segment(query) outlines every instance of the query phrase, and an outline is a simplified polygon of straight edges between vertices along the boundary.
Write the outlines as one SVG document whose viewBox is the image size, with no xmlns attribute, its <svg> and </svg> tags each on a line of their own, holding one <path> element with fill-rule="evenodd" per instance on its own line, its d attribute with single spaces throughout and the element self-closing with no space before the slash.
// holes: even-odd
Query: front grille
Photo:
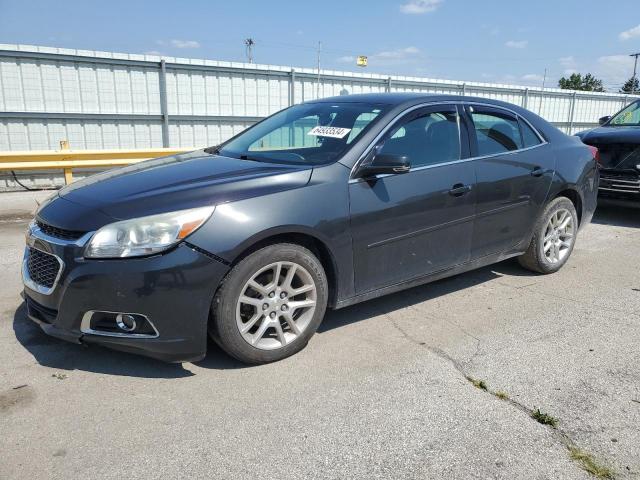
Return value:
<svg viewBox="0 0 640 480">
<path fill-rule="evenodd" d="M 607 172 L 601 172 L 600 179 L 599 190 L 605 193 L 609 192 L 639 194 L 640 192 L 640 178 L 638 175 L 621 173 Z"/>
<path fill-rule="evenodd" d="M 36 249 L 30 248 L 28 253 L 27 262 L 27 268 L 30 279 L 37 284 L 46 288 L 52 288 L 59 273 L 61 266 L 58 260 L 55 256 L 46 253 Z"/>
<path fill-rule="evenodd" d="M 35 222 L 42 232 L 49 236 L 65 240 L 76 240 L 80 238 L 85 232 L 62 229 L 39 221 Z"/>
</svg>

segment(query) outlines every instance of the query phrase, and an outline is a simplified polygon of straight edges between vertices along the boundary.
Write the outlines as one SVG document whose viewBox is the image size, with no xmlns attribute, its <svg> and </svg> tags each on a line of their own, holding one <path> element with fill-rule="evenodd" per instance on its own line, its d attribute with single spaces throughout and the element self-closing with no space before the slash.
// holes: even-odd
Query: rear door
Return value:
<svg viewBox="0 0 640 480">
<path fill-rule="evenodd" d="M 412 169 L 407 173 L 380 176 L 372 179 L 354 179 L 349 184 L 356 293 L 362 293 L 416 278 L 465 262 L 469 259 L 475 202 L 475 174 L 473 162 L 465 160 L 468 156 L 468 136 L 455 105 L 441 105 L 413 111 L 397 122 L 374 148 L 381 153 L 408 156 Z"/>
<path fill-rule="evenodd" d="M 467 117 L 470 126 L 473 152 L 477 178 L 476 198 L 477 204 L 471 255 L 472 259 L 510 250 L 528 236 L 546 198 L 554 173 L 555 157 L 550 147 L 528 123 L 513 112 L 497 107 L 473 104 L 466 107 Z"/>
</svg>

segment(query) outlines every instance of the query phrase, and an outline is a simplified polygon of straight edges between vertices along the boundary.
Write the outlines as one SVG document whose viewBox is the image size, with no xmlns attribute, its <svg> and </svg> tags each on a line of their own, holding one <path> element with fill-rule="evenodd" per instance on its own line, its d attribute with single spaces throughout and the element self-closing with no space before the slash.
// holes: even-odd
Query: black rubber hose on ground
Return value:
<svg viewBox="0 0 640 480">
<path fill-rule="evenodd" d="M 61 188 L 59 187 L 47 188 L 32 188 L 25 185 L 19 180 L 14 170 L 9 171 L 12 175 L 14 181 L 20 186 L 24 189 L 28 191 L 36 191 L 53 190 L 57 190 Z"/>
</svg>

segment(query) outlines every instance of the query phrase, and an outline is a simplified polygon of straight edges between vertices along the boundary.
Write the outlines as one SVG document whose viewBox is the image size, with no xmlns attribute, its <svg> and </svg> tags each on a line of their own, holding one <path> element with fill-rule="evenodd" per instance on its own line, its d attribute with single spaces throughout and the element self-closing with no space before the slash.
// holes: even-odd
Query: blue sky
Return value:
<svg viewBox="0 0 640 480">
<path fill-rule="evenodd" d="M 245 61 L 244 38 L 255 38 L 254 56 L 257 63 L 315 67 L 317 42 L 322 41 L 321 63 L 323 68 L 359 71 L 355 64 L 355 55 L 369 55 L 368 72 L 531 85 L 540 85 L 545 67 L 549 73 L 548 86 L 555 86 L 559 77 L 572 71 L 591 72 L 602 78 L 609 90 L 615 90 L 632 75 L 633 61 L 627 54 L 640 52 L 640 9 L 637 0 L 618 0 L 609 3 L 592 0 L 539 0 L 535 1 L 499 0 L 433 0 L 305 1 L 185 0 L 181 1 L 119 0 L 0 0 L 0 43 L 20 43 L 84 49 L 140 53 L 151 52 L 174 56 L 237 61 Z"/>
</svg>

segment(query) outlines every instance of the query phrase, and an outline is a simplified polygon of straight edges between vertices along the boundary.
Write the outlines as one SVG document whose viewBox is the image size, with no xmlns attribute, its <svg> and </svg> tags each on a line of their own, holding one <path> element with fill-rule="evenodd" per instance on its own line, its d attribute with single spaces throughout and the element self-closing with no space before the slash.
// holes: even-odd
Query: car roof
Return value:
<svg viewBox="0 0 640 480">
<path fill-rule="evenodd" d="M 391 93 L 376 93 L 354 94 L 344 95 L 311 100 L 304 103 L 362 103 L 383 104 L 395 106 L 430 102 L 457 101 L 476 102 L 493 105 L 520 110 L 520 107 L 509 103 L 487 98 L 447 94 L 419 93 L 415 92 L 395 92 Z"/>
<path fill-rule="evenodd" d="M 551 139 L 558 140 L 567 136 L 538 115 L 518 105 L 498 100 L 483 97 L 467 96 L 451 94 L 441 94 L 410 92 L 393 92 L 391 93 L 376 93 L 354 94 L 323 98 L 306 102 L 310 104 L 317 103 L 365 103 L 387 105 L 391 107 L 388 114 L 392 116 L 402 110 L 422 103 L 453 102 L 463 102 L 478 103 L 505 108 L 527 119 L 537 130 L 541 132 L 547 141 Z"/>
</svg>

